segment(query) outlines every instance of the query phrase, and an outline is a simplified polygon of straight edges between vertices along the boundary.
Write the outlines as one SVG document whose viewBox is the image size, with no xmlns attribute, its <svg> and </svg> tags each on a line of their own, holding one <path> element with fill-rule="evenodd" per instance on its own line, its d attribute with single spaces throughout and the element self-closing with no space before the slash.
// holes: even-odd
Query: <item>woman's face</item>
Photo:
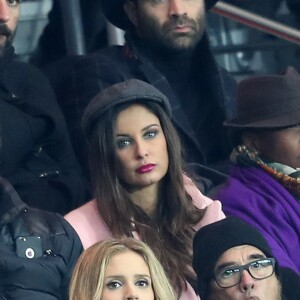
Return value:
<svg viewBox="0 0 300 300">
<path fill-rule="evenodd" d="M 142 105 L 134 104 L 119 113 L 116 123 L 116 141 L 117 147 L 116 151 L 119 163 L 119 175 L 130 191 L 134 191 L 152 185 L 157 185 L 166 174 L 168 169 L 169 161 L 166 139 L 159 120 L 152 112 Z"/>
<path fill-rule="evenodd" d="M 297 126 L 285 129 L 278 130 L 274 131 L 267 131 L 256 135 L 255 139 L 256 143 L 255 147 L 262 156 L 272 161 L 281 163 L 289 166 L 293 168 L 300 168 L 300 127 L 298 124 Z"/>
<path fill-rule="evenodd" d="M 101 300 L 114 300 L 133 299 L 154 300 L 154 293 L 149 269 L 141 255 L 129 250 L 114 255 L 107 266 L 104 277 L 104 282 Z"/>
</svg>

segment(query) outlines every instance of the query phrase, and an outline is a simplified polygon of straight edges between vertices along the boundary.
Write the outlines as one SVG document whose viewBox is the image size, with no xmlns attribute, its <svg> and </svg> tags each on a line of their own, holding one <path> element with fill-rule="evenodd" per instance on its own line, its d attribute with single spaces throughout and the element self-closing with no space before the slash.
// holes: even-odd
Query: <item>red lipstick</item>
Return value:
<svg viewBox="0 0 300 300">
<path fill-rule="evenodd" d="M 142 165 L 142 166 L 136 169 L 136 172 L 140 174 L 142 174 L 146 173 L 151 172 L 156 165 L 154 164 L 145 164 L 147 165 Z"/>
</svg>

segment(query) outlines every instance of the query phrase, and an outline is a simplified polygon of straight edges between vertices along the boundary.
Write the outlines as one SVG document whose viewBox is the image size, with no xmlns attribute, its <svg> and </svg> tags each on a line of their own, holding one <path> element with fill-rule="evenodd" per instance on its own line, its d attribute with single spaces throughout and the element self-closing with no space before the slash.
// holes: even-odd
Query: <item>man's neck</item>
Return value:
<svg viewBox="0 0 300 300">
<path fill-rule="evenodd" d="M 4 67 L 11 62 L 12 58 L 13 60 L 15 56 L 13 45 L 12 47 L 11 45 L 2 50 L 2 52 L 0 56 L 0 69 L 2 65 L 3 68 Z"/>
</svg>

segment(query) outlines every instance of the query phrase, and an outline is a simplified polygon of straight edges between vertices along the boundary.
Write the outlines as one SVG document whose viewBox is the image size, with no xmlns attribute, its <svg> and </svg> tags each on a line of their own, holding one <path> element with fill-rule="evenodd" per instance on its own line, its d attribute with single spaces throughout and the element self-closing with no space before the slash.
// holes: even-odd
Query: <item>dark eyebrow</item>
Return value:
<svg viewBox="0 0 300 300">
<path fill-rule="evenodd" d="M 230 267 L 234 268 L 239 266 L 236 262 L 232 261 L 228 261 L 230 262 L 226 262 L 218 266 L 215 271 L 218 271 L 224 268 Z M 266 256 L 262 254 L 256 253 L 249 255 L 247 259 L 250 261 L 247 263 L 251 262 L 251 260 L 261 259 L 262 258 L 266 258 Z"/>
<path fill-rule="evenodd" d="M 250 260 L 255 259 L 253 260 L 257 259 L 266 258 L 266 256 L 262 254 L 260 254 L 256 253 L 251 255 L 247 258 Z"/>
<path fill-rule="evenodd" d="M 122 134 L 117 134 L 116 138 L 117 137 L 130 137 L 130 135 L 124 134 L 120 133 Z"/>
<path fill-rule="evenodd" d="M 160 125 L 158 124 L 151 124 L 143 128 L 142 129 L 141 131 L 144 132 L 153 127 L 160 127 Z M 129 137 L 131 136 L 127 134 L 123 134 L 121 133 L 116 135 L 118 136 L 116 137 Z"/>
<path fill-rule="evenodd" d="M 236 266 L 237 268 L 238 264 L 237 266 L 236 262 L 230 261 L 232 262 L 226 262 L 218 266 L 215 270 L 216 271 L 218 271 L 225 268 L 230 267 L 234 268 Z"/>
<path fill-rule="evenodd" d="M 126 277 L 122 275 L 111 275 L 109 276 L 108 276 L 104 279 L 109 280 L 115 279 L 119 280 L 122 280 Z M 149 278 L 151 281 L 151 276 L 147 274 L 135 274 L 134 277 L 137 278 L 141 278 L 141 277 L 145 278 Z"/>
<path fill-rule="evenodd" d="M 145 131 L 151 128 L 152 127 L 160 127 L 160 125 L 158 124 L 151 124 L 142 129 L 142 131 Z"/>
</svg>

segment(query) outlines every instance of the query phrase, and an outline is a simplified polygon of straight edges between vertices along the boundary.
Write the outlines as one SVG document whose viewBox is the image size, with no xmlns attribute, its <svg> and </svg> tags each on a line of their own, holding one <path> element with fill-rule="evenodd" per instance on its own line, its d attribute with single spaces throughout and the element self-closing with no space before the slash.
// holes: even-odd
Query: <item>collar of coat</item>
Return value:
<svg viewBox="0 0 300 300">
<path fill-rule="evenodd" d="M 18 194 L 10 183 L 5 179 L 1 177 L 0 178 L 0 226 L 1 226 L 10 222 L 15 219 L 15 217 L 23 211 L 27 209 L 28 207 L 20 198 Z"/>
</svg>

